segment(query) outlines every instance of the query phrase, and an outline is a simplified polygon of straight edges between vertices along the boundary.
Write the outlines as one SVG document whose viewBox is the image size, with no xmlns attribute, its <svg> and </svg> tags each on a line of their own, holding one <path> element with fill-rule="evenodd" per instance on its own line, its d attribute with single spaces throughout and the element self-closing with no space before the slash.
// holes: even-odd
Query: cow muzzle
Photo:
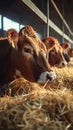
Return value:
<svg viewBox="0 0 73 130">
<path fill-rule="evenodd" d="M 59 68 L 61 68 L 67 66 L 67 62 L 66 61 L 62 61 L 62 62 L 59 63 L 61 64 L 55 65 L 55 66 Z"/>
<path fill-rule="evenodd" d="M 57 77 L 55 72 L 49 72 L 48 71 L 41 73 L 41 74 L 37 82 L 38 83 L 42 84 L 46 82 L 46 81 L 51 82 L 55 80 L 56 78 Z"/>
</svg>

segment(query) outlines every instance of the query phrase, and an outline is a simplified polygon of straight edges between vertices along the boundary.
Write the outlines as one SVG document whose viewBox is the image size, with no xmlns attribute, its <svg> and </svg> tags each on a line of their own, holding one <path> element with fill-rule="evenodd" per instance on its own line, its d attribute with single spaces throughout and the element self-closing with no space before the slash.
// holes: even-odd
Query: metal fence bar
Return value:
<svg viewBox="0 0 73 130">
<path fill-rule="evenodd" d="M 36 14 L 45 24 L 47 21 L 47 17 L 38 9 L 40 8 L 36 8 L 38 7 L 30 0 L 22 0 L 23 3 Z"/>
<path fill-rule="evenodd" d="M 47 36 L 49 36 L 49 0 L 47 0 Z"/>
<path fill-rule="evenodd" d="M 45 23 L 47 24 L 47 17 L 39 10 L 41 9 L 37 9 L 39 8 L 30 0 L 22 0 L 23 3 L 31 10 Z M 73 44 L 73 40 L 70 39 L 69 36 L 68 36 L 64 33 L 63 32 L 62 30 L 49 19 L 49 26 L 59 34 L 59 35 L 63 36 L 64 35 L 64 38 L 69 41 Z"/>
<path fill-rule="evenodd" d="M 50 0 L 58 14 L 64 23 L 66 27 L 69 31 L 72 36 L 73 34 L 73 33 L 70 28 L 69 26 L 62 15 L 55 3 L 54 0 Z"/>
<path fill-rule="evenodd" d="M 49 18 L 49 21 L 50 27 L 58 33 L 60 33 L 58 34 L 64 37 L 64 38 L 73 44 L 73 40 L 72 40 L 67 36 L 69 35 L 67 35 L 60 30 L 62 29 L 58 28 Z"/>
</svg>

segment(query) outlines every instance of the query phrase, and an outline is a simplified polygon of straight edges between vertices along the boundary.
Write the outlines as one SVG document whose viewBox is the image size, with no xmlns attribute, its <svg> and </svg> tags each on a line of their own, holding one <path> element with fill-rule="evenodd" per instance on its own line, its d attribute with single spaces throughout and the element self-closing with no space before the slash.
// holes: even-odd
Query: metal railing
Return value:
<svg viewBox="0 0 73 130">
<path fill-rule="evenodd" d="M 66 21 L 59 10 L 54 1 L 55 0 L 50 0 L 52 4 L 57 12 L 59 16 L 65 25 L 68 30 L 73 37 L 73 33 L 70 28 Z"/>
<path fill-rule="evenodd" d="M 21 0 L 24 4 L 38 16 L 43 22 L 47 24 L 47 18 L 40 10 L 31 0 Z M 73 40 L 71 39 L 70 38 L 67 34 L 63 33 L 63 32 L 58 26 L 53 23 L 55 22 L 53 22 L 49 19 L 48 18 L 49 23 L 48 21 L 48 26 L 49 26 L 61 36 L 63 37 L 71 43 L 73 44 Z M 56 5 L 53 0 L 51 0 L 51 1 L 56 9 L 59 15 L 64 22 L 65 25 L 71 34 L 72 36 L 73 34 L 73 33 L 70 29 L 68 25 L 64 19 L 62 15 L 58 9 Z"/>
</svg>

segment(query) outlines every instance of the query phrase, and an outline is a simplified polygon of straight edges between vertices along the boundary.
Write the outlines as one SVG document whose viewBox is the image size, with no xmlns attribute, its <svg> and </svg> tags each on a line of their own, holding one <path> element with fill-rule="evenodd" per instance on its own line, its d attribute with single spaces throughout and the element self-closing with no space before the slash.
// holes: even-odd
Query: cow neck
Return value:
<svg viewBox="0 0 73 130">
<path fill-rule="evenodd" d="M 18 54 L 18 50 L 14 48 L 12 48 L 11 59 L 11 66 L 12 68 L 16 68 L 16 64 L 17 60 L 18 56 L 17 58 Z"/>
<path fill-rule="evenodd" d="M 21 61 L 22 57 L 21 50 L 19 50 L 15 48 L 13 48 L 12 51 L 11 57 L 11 61 L 12 69 L 15 70 L 17 69 L 18 71 L 21 65 Z"/>
</svg>

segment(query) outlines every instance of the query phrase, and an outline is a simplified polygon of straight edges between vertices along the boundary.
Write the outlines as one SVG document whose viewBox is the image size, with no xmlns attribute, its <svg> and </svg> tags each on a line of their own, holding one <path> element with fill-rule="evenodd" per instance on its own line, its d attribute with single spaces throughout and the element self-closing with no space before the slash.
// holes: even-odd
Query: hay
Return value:
<svg viewBox="0 0 73 130">
<path fill-rule="evenodd" d="M 53 68 L 54 70 L 57 74 L 57 78 L 54 82 L 50 83 L 46 83 L 45 85 L 39 85 L 35 83 L 32 83 L 22 78 L 21 78 L 10 83 L 10 87 L 0 99 L 0 130 L 41 130 L 73 130 L 73 73 L 73 66 L 72 68 L 73 63 L 70 63 L 68 66 L 62 69 Z"/>
</svg>

